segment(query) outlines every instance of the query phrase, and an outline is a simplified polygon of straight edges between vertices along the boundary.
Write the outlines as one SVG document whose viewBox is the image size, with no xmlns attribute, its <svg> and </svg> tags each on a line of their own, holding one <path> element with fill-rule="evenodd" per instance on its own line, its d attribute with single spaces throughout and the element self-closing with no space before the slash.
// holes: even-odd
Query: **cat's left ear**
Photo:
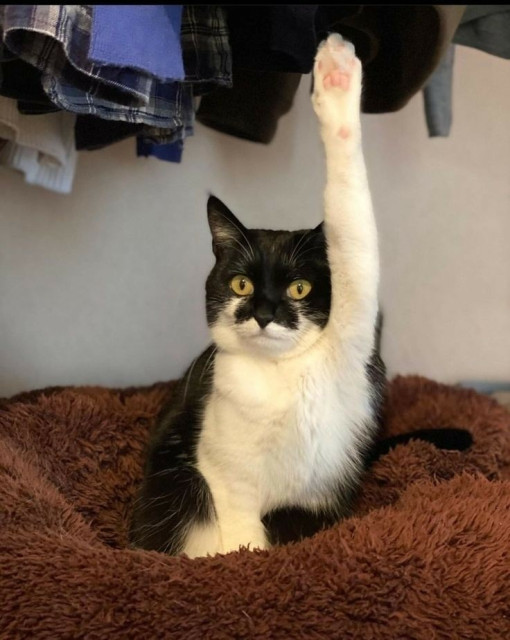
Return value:
<svg viewBox="0 0 510 640">
<path fill-rule="evenodd" d="M 222 248 L 237 243 L 245 244 L 247 235 L 247 231 L 243 225 L 221 200 L 212 195 L 208 199 L 207 206 L 208 220 L 213 240 L 213 252 L 217 258 Z"/>
</svg>

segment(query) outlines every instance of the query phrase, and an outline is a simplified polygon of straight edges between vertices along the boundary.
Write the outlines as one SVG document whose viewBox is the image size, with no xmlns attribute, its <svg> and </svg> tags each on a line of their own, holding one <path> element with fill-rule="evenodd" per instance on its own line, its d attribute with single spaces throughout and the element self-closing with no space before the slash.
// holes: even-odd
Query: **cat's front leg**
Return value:
<svg viewBox="0 0 510 640">
<path fill-rule="evenodd" d="M 251 486 L 239 481 L 232 480 L 228 482 L 218 473 L 210 469 L 202 469 L 213 499 L 215 516 L 213 521 L 203 525 L 194 526 L 189 530 L 184 547 L 184 552 L 190 557 L 197 557 L 219 553 L 229 553 L 233 551 L 239 551 L 240 546 L 252 549 L 267 549 L 269 545 L 264 525 L 261 521 L 255 492 Z"/>
<path fill-rule="evenodd" d="M 191 558 L 201 557 L 218 553 L 229 553 L 233 551 L 239 551 L 240 547 L 246 547 L 251 550 L 258 549 L 267 549 L 269 545 L 264 526 L 258 517 L 253 513 L 236 511 L 232 509 L 220 508 L 220 514 L 215 521 L 207 524 L 193 525 L 188 532 L 183 552 Z"/>
<path fill-rule="evenodd" d="M 324 200 L 325 204 L 324 225 L 328 246 L 328 256 L 332 277 L 332 303 L 327 330 L 332 334 L 330 342 L 344 348 L 353 347 L 353 351 L 360 360 L 368 358 L 372 351 L 377 310 L 377 292 L 379 273 L 377 235 L 361 142 L 360 104 L 362 71 L 360 61 L 356 58 L 353 46 L 337 34 L 332 34 L 319 48 L 315 59 L 313 105 L 319 120 L 325 150 L 327 176 Z"/>
<path fill-rule="evenodd" d="M 239 547 L 247 547 L 252 551 L 256 549 L 268 549 L 269 545 L 264 527 L 257 516 L 253 514 L 240 513 L 231 510 L 222 512 L 221 517 L 214 522 L 207 524 L 193 525 L 190 529 L 187 536 L 183 551 L 189 558 L 198 558 L 209 555 L 213 556 L 217 553 L 229 553 L 233 551 L 239 551 Z"/>
<path fill-rule="evenodd" d="M 326 153 L 335 153 L 346 156 L 358 152 L 361 142 L 360 107 L 362 74 L 361 63 L 355 54 L 354 47 L 351 43 L 345 40 L 338 34 L 331 34 L 328 39 L 320 44 L 316 55 L 314 69 L 314 90 L 312 96 L 312 103 L 321 126 L 321 133 L 326 149 Z M 328 165 L 328 170 L 333 168 Z"/>
<path fill-rule="evenodd" d="M 223 553 L 228 553 L 232 551 L 238 551 L 241 546 L 246 547 L 253 551 L 255 549 L 269 549 L 269 545 L 265 529 L 259 517 L 256 513 L 252 512 L 239 513 L 239 512 L 230 511 L 225 513 L 223 519 L 219 521 L 223 548 Z"/>
</svg>

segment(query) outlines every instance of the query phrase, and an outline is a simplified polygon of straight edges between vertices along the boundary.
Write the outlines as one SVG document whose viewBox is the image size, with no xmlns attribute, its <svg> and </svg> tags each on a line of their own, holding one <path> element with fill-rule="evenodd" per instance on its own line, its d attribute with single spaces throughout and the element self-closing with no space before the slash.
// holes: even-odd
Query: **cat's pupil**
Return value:
<svg viewBox="0 0 510 640">
<path fill-rule="evenodd" d="M 239 286 L 241 290 L 243 290 L 245 289 L 246 283 L 245 279 L 241 279 L 239 283 Z"/>
<path fill-rule="evenodd" d="M 300 295 L 303 291 L 303 287 L 304 288 L 302 283 L 298 283 L 297 288 L 298 295 L 299 293 Z"/>
</svg>

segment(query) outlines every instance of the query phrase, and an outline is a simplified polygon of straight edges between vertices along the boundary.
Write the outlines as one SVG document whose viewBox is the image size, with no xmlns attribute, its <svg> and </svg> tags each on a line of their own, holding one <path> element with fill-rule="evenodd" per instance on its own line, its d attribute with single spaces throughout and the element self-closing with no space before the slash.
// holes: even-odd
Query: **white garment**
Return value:
<svg viewBox="0 0 510 640">
<path fill-rule="evenodd" d="M 16 100 L 0 96 L 0 138 L 8 141 L 0 150 L 0 165 L 20 171 L 24 174 L 26 183 L 40 186 L 58 193 L 70 193 L 76 167 L 77 155 L 74 136 L 75 114 L 60 112 L 41 115 L 23 115 L 18 112 Z"/>
</svg>

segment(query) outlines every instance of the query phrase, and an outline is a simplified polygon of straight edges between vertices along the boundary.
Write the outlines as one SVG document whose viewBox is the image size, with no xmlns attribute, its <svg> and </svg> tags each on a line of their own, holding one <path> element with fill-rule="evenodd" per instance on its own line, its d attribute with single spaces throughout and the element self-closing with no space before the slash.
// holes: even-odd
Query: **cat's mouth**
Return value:
<svg viewBox="0 0 510 640">
<path fill-rule="evenodd" d="M 281 341 L 282 340 L 288 339 L 287 332 L 283 326 L 272 323 L 263 328 L 259 326 L 254 326 L 255 322 L 249 327 L 245 327 L 243 331 L 244 336 L 252 339 L 259 340 Z"/>
<path fill-rule="evenodd" d="M 272 323 L 263 328 L 260 327 L 254 323 L 251 323 L 243 328 L 240 333 L 243 339 L 247 341 L 247 345 L 251 344 L 256 348 L 271 352 L 275 352 L 287 351 L 293 347 L 294 342 L 289 335 L 288 329 L 279 325 Z"/>
<path fill-rule="evenodd" d="M 260 328 L 260 330 L 252 337 L 258 338 L 262 338 L 272 340 L 279 340 L 283 337 L 280 335 L 275 335 L 271 333 L 264 328 Z"/>
<path fill-rule="evenodd" d="M 277 336 L 272 336 L 262 332 L 250 338 L 256 344 L 261 345 L 276 345 L 288 342 L 284 338 Z"/>
</svg>

